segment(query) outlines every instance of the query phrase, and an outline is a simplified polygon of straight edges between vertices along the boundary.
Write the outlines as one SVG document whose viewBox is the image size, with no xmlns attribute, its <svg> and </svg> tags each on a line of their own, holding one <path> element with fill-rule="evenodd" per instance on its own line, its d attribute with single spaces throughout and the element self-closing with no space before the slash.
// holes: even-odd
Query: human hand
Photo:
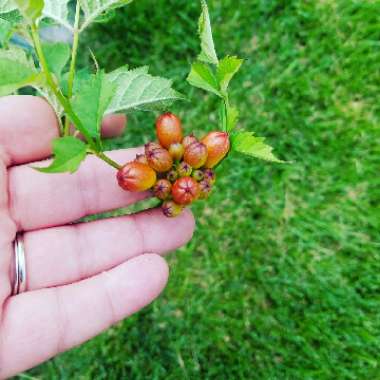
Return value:
<svg viewBox="0 0 380 380">
<path fill-rule="evenodd" d="M 42 174 L 31 168 L 30 163 L 47 158 L 51 153 L 51 140 L 59 135 L 56 118 L 50 106 L 41 98 L 26 96 L 11 96 L 0 99 L 0 322 L 0 377 L 5 378 L 32 367 L 87 340 L 148 304 L 159 295 L 167 282 L 168 270 L 166 262 L 158 255 L 177 248 L 191 239 L 194 227 L 194 220 L 190 212 L 186 211 L 179 218 L 171 219 L 164 217 L 160 210 L 151 210 L 128 216 L 80 224 L 69 224 L 84 216 L 126 206 L 146 197 L 147 193 L 128 193 L 118 187 L 113 169 L 96 158 L 88 157 L 76 174 Z M 11 297 L 12 281 L 13 243 L 17 231 L 23 231 L 25 251 L 27 280 L 27 292 Z M 122 163 L 132 160 L 138 150 L 130 149 L 111 153 L 112 158 Z M 120 118 L 111 118 L 103 126 L 108 134 L 120 125 Z"/>
</svg>

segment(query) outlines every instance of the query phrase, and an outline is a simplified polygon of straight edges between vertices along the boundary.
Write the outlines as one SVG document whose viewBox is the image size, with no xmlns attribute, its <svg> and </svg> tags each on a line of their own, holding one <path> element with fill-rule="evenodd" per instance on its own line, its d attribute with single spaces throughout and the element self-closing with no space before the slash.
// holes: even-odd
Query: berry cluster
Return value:
<svg viewBox="0 0 380 380">
<path fill-rule="evenodd" d="M 209 196 L 216 179 L 213 168 L 225 158 L 230 148 L 229 134 L 219 131 L 211 132 L 199 141 L 194 135 L 183 136 L 180 118 L 171 113 L 167 113 L 160 116 L 156 122 L 156 131 L 159 143 L 151 142 L 145 145 L 145 153 L 137 155 L 133 162 L 128 163 L 119 170 L 117 174 L 118 183 L 125 191 L 144 191 L 151 189 L 156 197 L 163 201 L 162 206 L 163 213 L 168 217 L 174 217 L 180 214 L 184 208 L 198 199 L 205 199 Z"/>
</svg>

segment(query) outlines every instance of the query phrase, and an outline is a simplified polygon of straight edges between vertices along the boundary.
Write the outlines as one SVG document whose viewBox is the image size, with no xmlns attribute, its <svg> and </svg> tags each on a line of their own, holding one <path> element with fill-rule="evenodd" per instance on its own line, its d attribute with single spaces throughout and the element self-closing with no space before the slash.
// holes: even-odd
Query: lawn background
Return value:
<svg viewBox="0 0 380 380">
<path fill-rule="evenodd" d="M 169 285 L 159 300 L 142 312 L 113 328 L 90 342 L 18 377 L 44 379 L 303 379 L 380 379 L 380 241 L 379 237 L 380 217 L 380 134 L 379 130 L 380 100 L 380 2 L 345 0 L 240 0 L 209 0 L 218 55 L 236 54 L 246 59 L 243 69 L 232 85 L 232 98 L 241 110 L 241 126 L 267 138 L 279 157 L 294 162 L 288 165 L 271 164 L 235 155 L 223 165 L 215 192 L 209 201 L 192 207 L 197 219 L 197 229 L 192 242 L 169 258 L 171 273 Z M 199 51 L 196 22 L 200 12 L 198 0 L 139 0 L 116 13 L 109 24 L 98 24 L 89 31 L 80 51 L 87 55 L 87 45 L 92 48 L 101 66 L 109 70 L 126 63 L 132 66 L 150 65 L 151 73 L 173 78 L 177 89 L 190 97 L 190 102 L 175 104 L 172 109 L 182 117 L 186 130 L 201 134 L 217 127 L 214 98 L 189 87 L 185 82 L 190 63 Z M 154 114 L 131 114 L 126 135 L 109 145 L 114 148 L 139 145 L 153 137 Z"/>
</svg>

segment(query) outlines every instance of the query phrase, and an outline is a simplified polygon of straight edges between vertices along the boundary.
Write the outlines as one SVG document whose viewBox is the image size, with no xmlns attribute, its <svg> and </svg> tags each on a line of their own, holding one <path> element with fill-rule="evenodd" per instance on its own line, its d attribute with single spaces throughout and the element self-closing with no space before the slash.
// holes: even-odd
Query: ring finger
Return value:
<svg viewBox="0 0 380 380">
<path fill-rule="evenodd" d="M 161 210 L 153 209 L 133 215 L 68 226 L 58 227 L 25 233 L 24 238 L 27 275 L 27 290 L 34 290 L 42 288 L 68 284 L 93 276 L 103 271 L 108 270 L 134 257 L 144 253 L 155 253 L 162 254 L 174 250 L 187 242 L 191 238 L 194 228 L 194 220 L 190 211 L 186 211 L 180 216 L 174 219 L 163 217 Z"/>
</svg>

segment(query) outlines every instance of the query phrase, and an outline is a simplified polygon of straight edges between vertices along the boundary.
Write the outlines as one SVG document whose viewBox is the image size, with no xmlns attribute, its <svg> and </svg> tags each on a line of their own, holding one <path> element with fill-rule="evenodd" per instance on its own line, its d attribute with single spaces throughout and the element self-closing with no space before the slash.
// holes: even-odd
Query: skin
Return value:
<svg viewBox="0 0 380 380">
<path fill-rule="evenodd" d="M 194 228 L 194 218 L 188 210 L 175 219 L 165 218 L 160 210 L 151 210 L 128 216 L 74 225 L 70 223 L 88 215 L 128 205 L 147 197 L 148 193 L 128 193 L 119 188 L 115 179 L 115 170 L 94 157 L 88 157 L 77 173 L 50 175 L 39 173 L 30 167 L 30 163 L 46 166 L 48 162 L 38 163 L 51 155 L 51 141 L 58 133 L 56 117 L 50 107 L 43 99 L 27 96 L 11 96 L 0 99 L 0 327 L 0 379 L 6 378 L 34 366 L 95 336 L 115 323 L 136 312 L 154 300 L 165 287 L 168 277 L 168 266 L 160 255 L 180 247 L 191 238 Z M 12 245 L 17 231 L 24 231 L 27 273 L 27 292 L 11 297 L 11 263 L 14 255 Z M 110 152 L 111 157 L 120 162 L 133 160 L 139 149 Z M 109 119 L 105 126 L 112 129 Z"/>
</svg>

